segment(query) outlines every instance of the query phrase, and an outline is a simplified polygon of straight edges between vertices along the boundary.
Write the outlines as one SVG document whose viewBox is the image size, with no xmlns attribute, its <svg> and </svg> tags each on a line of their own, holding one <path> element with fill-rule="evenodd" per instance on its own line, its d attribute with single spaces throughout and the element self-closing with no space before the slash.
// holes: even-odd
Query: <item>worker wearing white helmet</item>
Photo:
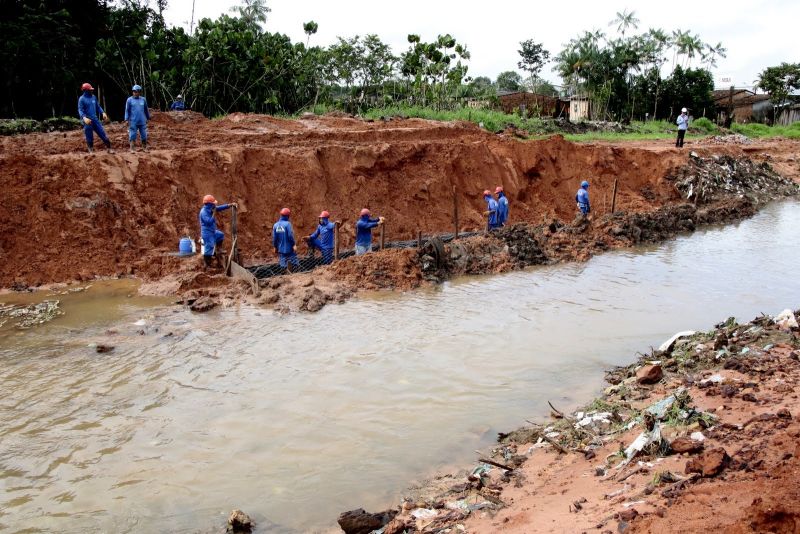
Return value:
<svg viewBox="0 0 800 534">
<path fill-rule="evenodd" d="M 688 128 L 689 119 L 687 111 L 689 111 L 684 107 L 681 111 L 681 115 L 677 119 L 678 130 L 676 142 L 675 146 L 679 148 L 683 147 L 685 133 Z"/>
<path fill-rule="evenodd" d="M 176 98 L 173 102 L 170 107 L 170 111 L 184 111 L 186 108 L 184 100 L 181 94 L 178 94 Z"/>
</svg>

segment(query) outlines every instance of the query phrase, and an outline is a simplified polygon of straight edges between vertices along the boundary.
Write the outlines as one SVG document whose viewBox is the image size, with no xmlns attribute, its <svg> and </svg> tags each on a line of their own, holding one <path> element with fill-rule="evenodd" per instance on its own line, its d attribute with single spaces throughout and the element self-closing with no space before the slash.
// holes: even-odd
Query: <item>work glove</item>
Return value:
<svg viewBox="0 0 800 534">
<path fill-rule="evenodd" d="M 103 121 L 108 121 L 108 117 L 106 113 L 103 113 L 102 116 Z"/>
<path fill-rule="evenodd" d="M 382 224 L 385 222 L 385 218 L 383 217 L 379 217 L 379 223 Z"/>
<path fill-rule="evenodd" d="M 88 117 L 84 117 L 83 120 L 84 124 L 89 125 L 91 125 L 92 120 Z"/>
<path fill-rule="evenodd" d="M 297 253 L 295 252 L 297 252 L 297 247 L 295 244 L 293 247 L 293 252 Z"/>
</svg>

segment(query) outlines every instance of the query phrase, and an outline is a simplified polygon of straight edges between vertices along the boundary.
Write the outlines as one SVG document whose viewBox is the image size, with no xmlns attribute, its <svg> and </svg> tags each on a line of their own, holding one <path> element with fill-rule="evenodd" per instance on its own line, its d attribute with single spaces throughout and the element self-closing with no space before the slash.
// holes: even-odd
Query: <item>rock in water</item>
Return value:
<svg viewBox="0 0 800 534">
<path fill-rule="evenodd" d="M 347 534 L 368 534 L 373 531 L 378 530 L 389 523 L 398 512 L 391 510 L 378 513 L 368 513 L 363 509 L 357 509 L 339 514 L 338 523 L 342 530 Z"/>
<path fill-rule="evenodd" d="M 190 305 L 190 309 L 195 312 L 206 312 L 212 309 L 217 306 L 217 302 L 211 298 L 207 296 L 202 296 Z"/>
<path fill-rule="evenodd" d="M 652 365 L 646 365 L 639 369 L 636 374 L 637 382 L 640 384 L 654 384 L 661 380 L 663 376 L 663 371 L 660 365 L 654 364 Z"/>
<path fill-rule="evenodd" d="M 227 531 L 235 534 L 242 533 L 251 533 L 254 523 L 249 516 L 240 510 L 236 509 L 231 512 L 231 513 L 228 519 L 228 524 Z"/>
</svg>

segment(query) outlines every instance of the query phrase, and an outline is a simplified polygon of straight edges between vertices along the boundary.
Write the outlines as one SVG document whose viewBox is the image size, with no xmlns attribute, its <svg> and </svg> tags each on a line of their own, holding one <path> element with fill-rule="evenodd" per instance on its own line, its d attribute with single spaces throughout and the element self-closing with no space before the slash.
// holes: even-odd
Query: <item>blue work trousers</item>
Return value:
<svg viewBox="0 0 800 534">
<path fill-rule="evenodd" d="M 100 138 L 106 145 L 110 146 L 110 142 L 107 136 L 101 123 L 97 120 L 92 119 L 90 124 L 84 124 L 84 133 L 86 141 L 88 147 L 93 147 L 94 138 L 93 137 L 95 131 Z"/>
</svg>

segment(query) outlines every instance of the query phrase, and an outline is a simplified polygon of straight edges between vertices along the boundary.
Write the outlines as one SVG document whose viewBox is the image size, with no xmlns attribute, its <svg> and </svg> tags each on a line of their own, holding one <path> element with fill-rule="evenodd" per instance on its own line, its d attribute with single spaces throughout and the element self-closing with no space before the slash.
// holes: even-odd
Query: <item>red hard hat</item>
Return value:
<svg viewBox="0 0 800 534">
<path fill-rule="evenodd" d="M 328 218 L 330 217 L 330 213 L 326 210 L 325 210 L 320 213 L 319 218 Z"/>
<path fill-rule="evenodd" d="M 210 203 L 216 203 L 216 200 L 214 196 L 209 194 L 208 194 L 203 197 L 203 204 Z"/>
<path fill-rule="evenodd" d="M 292 213 L 291 212 L 289 208 L 284 208 L 280 210 L 280 215 L 284 216 L 288 216 Z"/>
<path fill-rule="evenodd" d="M 504 190 L 502 186 L 497 186 L 495 190 L 495 193 L 503 192 Z"/>
<path fill-rule="evenodd" d="M 371 214 L 370 210 L 366 208 L 363 208 L 360 213 L 360 216 L 369 215 Z"/>
<path fill-rule="evenodd" d="M 491 192 L 488 190 L 484 190 L 483 195 L 484 196 L 491 196 Z"/>
<path fill-rule="evenodd" d="M 93 91 L 94 89 L 91 84 L 87 83 L 83 83 L 81 87 L 81 90 L 83 91 L 90 90 L 88 91 Z"/>
</svg>

